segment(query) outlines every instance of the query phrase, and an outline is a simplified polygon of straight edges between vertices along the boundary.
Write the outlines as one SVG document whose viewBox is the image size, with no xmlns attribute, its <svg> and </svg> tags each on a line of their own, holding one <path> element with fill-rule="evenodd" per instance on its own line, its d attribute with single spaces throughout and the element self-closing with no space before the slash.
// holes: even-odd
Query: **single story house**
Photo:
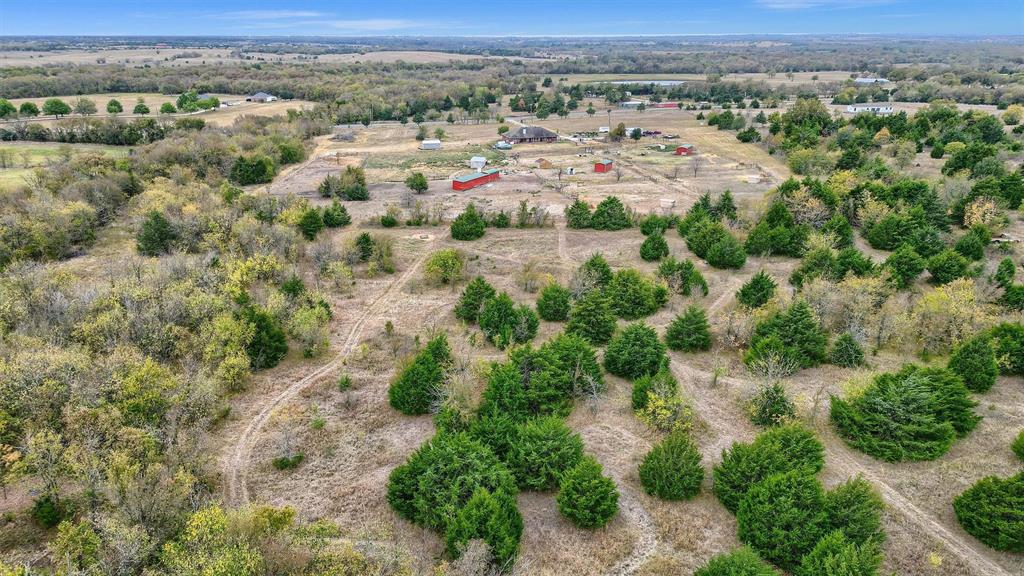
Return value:
<svg viewBox="0 0 1024 576">
<path fill-rule="evenodd" d="M 424 139 L 421 143 L 419 148 L 422 150 L 436 150 L 441 149 L 441 141 L 438 139 Z"/>
<path fill-rule="evenodd" d="M 642 101 L 638 100 L 630 100 L 626 101 L 620 102 L 619 107 L 626 109 L 634 109 L 638 108 L 642 104 L 646 104 Z"/>
<path fill-rule="evenodd" d="M 594 163 L 594 172 L 599 173 L 604 173 L 611 172 L 614 167 L 613 161 L 609 159 L 602 159 Z"/>
<path fill-rule="evenodd" d="M 535 126 L 526 126 L 506 132 L 503 138 L 505 141 L 513 144 L 543 142 L 551 143 L 556 141 L 558 137 L 556 133 L 543 127 Z"/>
<path fill-rule="evenodd" d="M 481 185 L 495 181 L 499 179 L 499 172 L 495 169 L 490 169 L 482 171 L 455 177 L 452 183 L 452 189 L 458 191 L 462 191 L 471 189 Z"/>
<path fill-rule="evenodd" d="M 276 96 L 263 92 L 259 92 L 245 98 L 247 102 L 270 102 L 278 100 Z"/>
<path fill-rule="evenodd" d="M 887 83 L 890 81 L 886 78 L 866 77 L 859 77 L 854 79 L 855 84 L 866 84 Z"/>
<path fill-rule="evenodd" d="M 477 171 L 481 171 L 486 165 L 487 161 L 486 157 L 482 156 L 472 156 L 469 162 L 469 166 Z"/>
<path fill-rule="evenodd" d="M 682 144 L 677 146 L 674 152 L 675 155 L 680 155 L 687 156 L 692 155 L 696 153 L 696 149 L 695 145 L 691 144 Z"/>
<path fill-rule="evenodd" d="M 893 106 L 881 104 L 853 104 L 846 107 L 846 113 L 855 114 L 866 112 L 878 115 L 884 115 L 893 113 Z"/>
</svg>

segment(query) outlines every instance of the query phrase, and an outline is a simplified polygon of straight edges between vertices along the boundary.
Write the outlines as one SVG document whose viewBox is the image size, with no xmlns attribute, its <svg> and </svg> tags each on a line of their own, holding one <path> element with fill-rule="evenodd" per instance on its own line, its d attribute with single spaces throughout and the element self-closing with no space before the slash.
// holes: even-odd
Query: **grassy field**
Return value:
<svg viewBox="0 0 1024 576">
<path fill-rule="evenodd" d="M 759 81 L 764 81 L 773 86 L 786 85 L 795 85 L 819 82 L 840 82 L 850 78 L 852 71 L 825 71 L 821 72 L 802 72 L 794 73 L 792 79 L 788 78 L 783 72 L 771 77 L 766 73 L 735 73 L 725 75 L 722 79 L 736 81 L 750 80 Z M 704 74 L 687 74 L 683 73 L 675 74 L 575 74 L 562 77 L 570 84 L 590 82 L 607 82 L 614 81 L 643 82 L 657 80 L 703 81 L 708 77 Z"/>
<path fill-rule="evenodd" d="M 69 156 L 88 152 L 99 153 L 113 157 L 127 156 L 128 149 L 123 147 L 86 144 L 41 143 L 17 142 L 1 142 L 0 147 L 0 189 L 24 183 L 24 179 L 31 173 L 33 168 L 43 165 L 49 161 L 62 156 Z"/>
</svg>

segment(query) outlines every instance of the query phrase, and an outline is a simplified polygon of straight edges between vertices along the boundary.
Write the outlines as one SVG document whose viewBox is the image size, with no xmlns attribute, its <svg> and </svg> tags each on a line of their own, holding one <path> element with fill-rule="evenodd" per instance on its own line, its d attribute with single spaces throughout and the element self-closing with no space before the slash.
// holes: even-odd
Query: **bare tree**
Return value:
<svg viewBox="0 0 1024 576">
<path fill-rule="evenodd" d="M 696 178 L 704 162 L 702 157 L 698 155 L 692 158 L 691 166 L 693 171 L 693 176 Z"/>
<path fill-rule="evenodd" d="M 621 181 L 621 180 L 623 173 L 622 169 L 616 165 L 613 169 L 616 179 L 617 182 Z"/>
</svg>

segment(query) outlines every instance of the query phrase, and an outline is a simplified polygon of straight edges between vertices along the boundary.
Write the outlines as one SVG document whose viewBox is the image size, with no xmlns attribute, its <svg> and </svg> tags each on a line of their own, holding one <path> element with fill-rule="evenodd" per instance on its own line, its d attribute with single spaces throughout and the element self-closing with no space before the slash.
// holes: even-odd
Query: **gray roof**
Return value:
<svg viewBox="0 0 1024 576">
<path fill-rule="evenodd" d="M 514 139 L 528 139 L 551 138 L 557 138 L 557 134 L 545 128 L 538 126 L 525 126 L 517 129 L 506 134 L 506 137 Z"/>
<path fill-rule="evenodd" d="M 250 98 L 264 98 L 273 97 L 273 95 L 263 92 L 258 92 L 258 93 L 251 95 Z"/>
</svg>

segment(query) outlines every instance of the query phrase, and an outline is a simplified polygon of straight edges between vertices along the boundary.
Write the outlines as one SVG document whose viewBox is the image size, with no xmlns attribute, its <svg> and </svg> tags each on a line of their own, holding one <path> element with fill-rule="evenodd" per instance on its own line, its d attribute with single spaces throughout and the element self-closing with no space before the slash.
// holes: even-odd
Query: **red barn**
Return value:
<svg viewBox="0 0 1024 576">
<path fill-rule="evenodd" d="M 594 172 L 599 173 L 605 173 L 613 171 L 613 161 L 609 159 L 603 159 L 596 162 L 594 166 Z"/>
<path fill-rule="evenodd" d="M 696 149 L 694 145 L 690 144 L 683 144 L 676 147 L 674 154 L 677 155 L 683 155 L 687 156 L 692 155 L 696 153 Z"/>
<path fill-rule="evenodd" d="M 468 190 L 487 183 L 495 181 L 499 179 L 499 172 L 495 169 L 491 169 L 483 171 L 455 177 L 452 183 L 452 189 L 459 191 Z"/>
<path fill-rule="evenodd" d="M 648 106 L 652 108 L 665 109 L 674 109 L 679 108 L 678 102 L 661 102 L 657 103 L 654 103 Z"/>
</svg>

